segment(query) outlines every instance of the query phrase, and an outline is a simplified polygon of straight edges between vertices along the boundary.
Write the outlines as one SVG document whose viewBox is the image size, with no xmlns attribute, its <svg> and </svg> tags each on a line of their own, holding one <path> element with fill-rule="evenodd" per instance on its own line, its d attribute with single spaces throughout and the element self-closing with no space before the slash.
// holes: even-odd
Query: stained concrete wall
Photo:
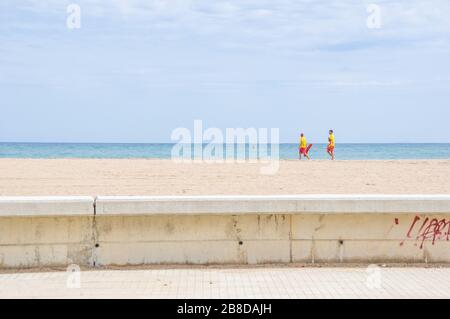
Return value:
<svg viewBox="0 0 450 319">
<path fill-rule="evenodd" d="M 438 228 L 436 221 L 450 221 L 450 214 L 377 214 L 365 213 L 361 214 L 341 214 L 329 215 L 325 214 L 305 215 L 294 215 L 292 221 L 292 261 L 297 262 L 450 262 L 450 244 L 448 240 L 449 224 L 442 223 Z M 420 217 L 413 225 L 413 221 Z M 424 223 L 424 228 L 420 229 Z"/>
<path fill-rule="evenodd" d="M 99 246 L 96 253 L 99 265 L 115 264 L 115 265 L 164 263 L 199 264 L 285 262 L 289 262 L 290 258 L 289 241 L 289 223 L 286 215 L 200 215 L 157 215 L 135 216 L 105 216 L 99 215 L 96 219 Z"/>
<path fill-rule="evenodd" d="M 29 267 L 62 265 L 72 263 L 88 266 L 101 265 L 130 265 L 175 263 L 179 264 L 278 263 L 300 262 L 304 263 L 341 262 L 450 262 L 450 196 L 400 196 L 317 195 L 313 196 L 248 196 L 136 197 L 61 198 L 19 199 L 0 199 L 0 267 Z"/>
<path fill-rule="evenodd" d="M 118 265 L 156 263 L 228 263 L 325 262 L 450 262 L 450 254 L 448 236 L 450 232 L 450 196 L 399 196 L 316 195 L 312 196 L 243 196 L 213 197 L 209 196 L 179 197 L 98 197 L 97 202 L 96 222 L 98 233 L 97 263 L 101 265 L 114 264 Z"/>
<path fill-rule="evenodd" d="M 90 197 L 4 197 L 0 199 L 0 268 L 60 266 L 74 263 L 79 265 L 88 266 L 93 264 L 92 256 L 94 243 L 93 233 L 94 211 L 94 199 Z"/>
</svg>

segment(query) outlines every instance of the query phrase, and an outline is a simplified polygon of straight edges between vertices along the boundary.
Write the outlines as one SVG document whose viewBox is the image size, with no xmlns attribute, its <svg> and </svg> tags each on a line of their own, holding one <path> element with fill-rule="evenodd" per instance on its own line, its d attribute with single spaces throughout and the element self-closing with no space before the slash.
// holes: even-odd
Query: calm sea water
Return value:
<svg viewBox="0 0 450 319">
<path fill-rule="evenodd" d="M 102 144 L 94 143 L 90 144 L 48 143 L 0 143 L 0 158 L 41 158 L 45 159 L 54 158 L 146 158 L 167 159 L 171 158 L 171 152 L 174 144 L 167 143 L 149 144 Z M 336 144 L 336 159 L 350 160 L 379 159 L 377 160 L 390 159 L 450 159 L 450 144 Z M 298 155 L 298 144 L 279 144 L 279 155 L 281 159 L 297 159 Z M 324 159 L 328 158 L 326 151 L 326 144 L 315 144 L 311 149 L 310 154 L 313 159 Z M 249 157 L 249 150 L 257 146 L 246 145 L 246 156 Z M 226 154 L 226 147 L 223 152 Z"/>
</svg>

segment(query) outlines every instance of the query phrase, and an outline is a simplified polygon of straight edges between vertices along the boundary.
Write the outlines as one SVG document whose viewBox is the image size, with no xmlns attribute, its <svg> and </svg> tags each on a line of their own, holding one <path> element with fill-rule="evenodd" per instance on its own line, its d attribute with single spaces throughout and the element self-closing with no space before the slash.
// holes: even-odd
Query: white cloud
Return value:
<svg viewBox="0 0 450 319">
<path fill-rule="evenodd" d="M 256 47 L 263 45 L 277 47 L 284 44 L 300 50 L 324 48 L 337 43 L 343 47 L 347 43 L 351 44 L 357 42 L 371 44 L 373 39 L 380 43 L 384 40 L 403 39 L 422 41 L 433 37 L 433 45 L 438 46 L 450 36 L 450 0 L 431 0 L 427 1 L 417 0 L 367 0 L 363 1 L 353 0 L 281 0 L 277 1 L 261 0 L 126 0 L 105 1 L 101 0 L 72 0 L 68 1 L 50 0 L 7 0 L 1 5 L 3 10 L 31 10 L 42 15 L 65 14 L 65 5 L 74 2 L 81 5 L 83 16 L 97 18 L 101 18 L 103 23 L 115 23 L 125 17 L 129 23 L 146 30 L 153 28 L 160 30 L 166 28 L 182 33 L 217 35 L 218 41 L 223 38 L 225 43 L 233 37 L 233 42 L 240 42 L 247 47 L 251 41 Z M 367 12 L 365 7 L 374 1 L 381 7 L 383 26 L 378 30 L 367 30 L 366 25 Z M 19 21 L 3 21 L 3 23 L 16 23 Z M 116 28 L 121 29 L 123 25 L 117 24 Z"/>
<path fill-rule="evenodd" d="M 81 46 L 109 44 L 112 51 L 122 52 L 121 42 L 131 43 L 136 47 L 144 46 L 143 52 L 157 56 L 168 64 L 177 64 L 180 57 L 176 55 L 169 57 L 171 49 L 183 51 L 200 64 L 219 52 L 224 55 L 235 54 L 239 71 L 263 54 L 261 61 L 275 61 L 280 58 L 291 60 L 281 67 L 291 64 L 303 69 L 301 75 L 290 71 L 281 72 L 275 68 L 270 68 L 262 62 L 246 72 L 258 78 L 268 74 L 267 79 L 283 74 L 276 80 L 287 85 L 304 85 L 309 81 L 311 85 L 348 87 L 357 86 L 391 86 L 408 85 L 412 76 L 416 82 L 418 77 L 398 71 L 402 68 L 410 69 L 404 65 L 398 68 L 396 77 L 386 66 L 395 52 L 425 52 L 424 56 L 433 60 L 433 52 L 450 50 L 450 0 L 364 0 L 302 0 L 229 0 L 115 0 L 111 1 L 97 0 L 44 1 L 40 0 L 5 0 L 0 5 L 1 11 L 0 38 L 3 44 L 18 43 L 20 39 L 27 39 L 23 43 L 37 43 L 42 46 L 51 36 L 70 43 L 64 24 L 65 6 L 73 1 L 82 7 L 83 41 L 75 43 Z M 371 30 L 366 27 L 366 6 L 373 2 L 380 4 L 382 11 L 382 29 Z M 143 77 L 152 74 L 154 65 L 149 64 L 132 75 L 118 65 L 118 74 Z M 200 72 L 197 67 L 183 69 L 170 69 L 169 75 L 185 73 L 182 82 Z M 339 63 L 351 66 L 359 71 L 335 71 Z M 305 67 L 301 61 L 311 61 L 312 67 Z M 433 73 L 425 68 L 421 72 L 427 76 Z M 243 76 L 232 74 L 223 77 L 234 78 Z M 346 60 L 332 60 L 344 55 Z M 331 64 L 324 66 L 324 60 L 331 60 Z M 176 81 L 168 75 L 167 83 Z M 210 65 L 221 63 L 209 59 Z M 224 83 L 228 79 L 220 79 L 217 83 Z M 243 62 L 248 56 L 252 57 L 249 62 Z M 409 58 L 415 62 L 418 55 Z M 121 53 L 127 58 L 131 53 Z M 165 75 L 163 66 L 159 72 Z M 156 53 L 160 44 L 163 48 Z M 222 76 L 228 70 L 221 70 Z M 254 80 L 250 75 L 248 81 Z M 445 69 L 441 73 L 446 76 Z"/>
</svg>

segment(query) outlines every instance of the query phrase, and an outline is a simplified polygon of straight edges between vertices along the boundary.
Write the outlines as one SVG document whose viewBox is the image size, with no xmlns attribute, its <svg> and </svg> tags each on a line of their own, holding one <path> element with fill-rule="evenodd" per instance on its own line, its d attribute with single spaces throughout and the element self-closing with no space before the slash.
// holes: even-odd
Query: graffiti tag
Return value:
<svg viewBox="0 0 450 319">
<path fill-rule="evenodd" d="M 449 240 L 450 236 L 450 220 L 425 217 L 426 218 L 422 218 L 416 215 L 411 224 L 404 240 L 399 244 L 403 246 L 405 239 L 414 239 L 420 243 L 420 249 L 422 249 L 425 241 L 430 240 L 433 246 L 436 241 L 443 240 Z"/>
</svg>

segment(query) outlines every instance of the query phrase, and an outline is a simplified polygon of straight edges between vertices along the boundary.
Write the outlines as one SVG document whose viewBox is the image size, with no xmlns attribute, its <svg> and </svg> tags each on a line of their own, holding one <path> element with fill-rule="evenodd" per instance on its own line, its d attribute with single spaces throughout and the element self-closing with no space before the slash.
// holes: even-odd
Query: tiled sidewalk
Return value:
<svg viewBox="0 0 450 319">
<path fill-rule="evenodd" d="M 300 268 L 290 267 L 268 268 L 196 268 L 163 269 L 109 270 L 83 271 L 79 273 L 55 272 L 21 273 L 0 274 L 0 298 L 429 298 L 450 298 L 450 268 Z"/>
</svg>

